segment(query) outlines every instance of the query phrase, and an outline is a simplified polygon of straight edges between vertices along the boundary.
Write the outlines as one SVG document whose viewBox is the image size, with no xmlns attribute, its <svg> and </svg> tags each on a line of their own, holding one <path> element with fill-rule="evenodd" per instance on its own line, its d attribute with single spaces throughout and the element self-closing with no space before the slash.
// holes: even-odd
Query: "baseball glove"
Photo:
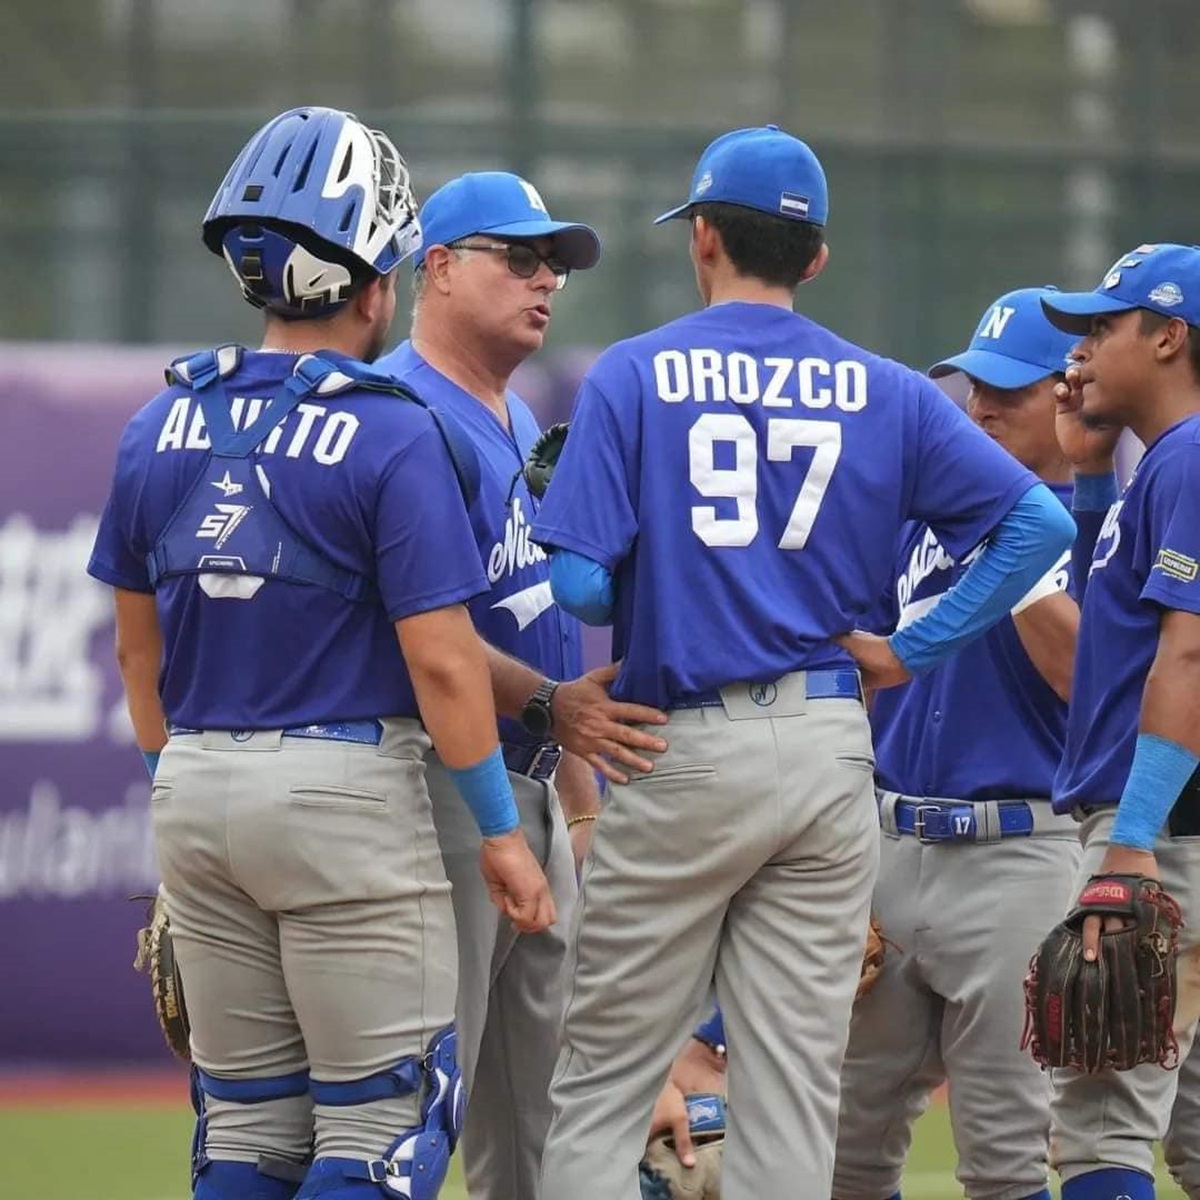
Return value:
<svg viewBox="0 0 1200 1200">
<path fill-rule="evenodd" d="M 135 969 L 149 973 L 155 1012 L 169 1049 L 183 1060 L 190 1061 L 189 1026 L 181 978 L 175 956 L 164 897 L 161 892 L 153 897 L 136 897 L 150 902 L 147 914 L 148 925 L 137 932 L 137 953 L 134 963 Z"/>
<path fill-rule="evenodd" d="M 530 493 L 539 499 L 543 497 L 549 485 L 567 437 L 568 424 L 560 422 L 549 426 L 539 437 L 532 446 L 523 466 L 523 475 Z"/>
<path fill-rule="evenodd" d="M 642 1200 L 720 1200 L 721 1163 L 725 1133 L 725 1101 L 721 1096 L 710 1094 L 692 1094 L 685 1097 L 696 1160 L 694 1167 L 685 1167 L 676 1156 L 674 1139 L 668 1135 L 661 1135 L 650 1142 L 639 1168 L 639 1178 Z"/>
<path fill-rule="evenodd" d="M 860 999 L 873 989 L 882 973 L 888 942 L 884 935 L 880 924 L 872 912 L 870 917 L 863 957 L 860 979 L 857 987 L 855 999 Z"/>
<path fill-rule="evenodd" d="M 1069 915 L 1049 933 L 1033 956 L 1025 982 L 1026 1024 L 1022 1044 L 1043 1067 L 1068 1067 L 1087 1073 L 1108 1069 L 1125 1070 L 1149 1061 L 1170 1069 L 1178 1064 L 1178 1046 L 1172 1028 L 1176 998 L 1176 959 L 1181 913 L 1179 905 L 1156 881 L 1140 875 L 1095 875 L 1090 878 Z M 1093 963 L 1083 958 L 1082 925 L 1087 916 L 1125 918 L 1121 929 L 1100 934 L 1100 953 Z"/>
</svg>

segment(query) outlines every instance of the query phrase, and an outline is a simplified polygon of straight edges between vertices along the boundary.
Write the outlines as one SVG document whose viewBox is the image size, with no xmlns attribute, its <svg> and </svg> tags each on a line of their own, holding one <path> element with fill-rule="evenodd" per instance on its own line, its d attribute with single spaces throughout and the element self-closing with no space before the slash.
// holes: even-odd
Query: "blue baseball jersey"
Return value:
<svg viewBox="0 0 1200 1200">
<path fill-rule="evenodd" d="M 1082 609 L 1065 751 L 1054 785 L 1054 803 L 1057 810 L 1118 804 L 1132 765 L 1145 683 L 1157 649 L 1160 620 L 1165 610 L 1200 612 L 1200 419 L 1192 416 L 1168 430 L 1149 447 L 1120 499 L 1109 510 L 1095 548 Z"/>
<path fill-rule="evenodd" d="M 551 596 L 548 555 L 531 538 L 535 502 L 521 474 L 522 464 L 541 431 L 528 406 L 511 390 L 506 394 L 510 428 L 506 430 L 492 410 L 428 364 L 407 340 L 375 365 L 412 387 L 428 404 L 449 415 L 468 435 L 479 457 L 481 479 L 478 496 L 469 513 L 491 589 L 471 602 L 470 608 L 476 628 L 489 643 L 554 679 L 573 679 L 582 672 L 581 633 L 578 621 L 561 610 Z M 535 740 L 515 721 L 501 717 L 500 728 L 503 741 L 528 742 Z"/>
<path fill-rule="evenodd" d="M 944 663 L 903 686 L 881 690 L 873 697 L 870 716 L 876 755 L 876 778 L 880 787 L 907 795 L 977 801 L 1050 797 L 1065 738 L 1067 706 L 1041 676 L 1024 649 L 1012 617 L 1007 615 L 987 632 Z M 890 619 L 883 622 L 880 633 L 902 627 L 931 609 L 970 566 L 975 551 L 956 561 L 947 553 L 927 523 L 911 523 L 903 532 L 894 583 L 887 596 Z M 1071 590 L 1069 550 L 1033 592 L 1038 595 Z M 1056 496 L 1069 508 L 1072 487 L 1050 484 Z"/>
<path fill-rule="evenodd" d="M 716 305 L 614 346 L 601 356 L 581 385 L 570 434 L 533 530 L 539 542 L 588 556 L 615 573 L 614 656 L 623 659 L 613 695 L 666 706 L 735 681 L 768 681 L 792 670 L 854 665 L 830 638 L 855 628 L 874 607 L 891 574 L 901 525 L 910 518 L 929 521 L 951 554 L 961 555 L 983 540 L 1036 478 L 972 425 L 966 415 L 924 376 L 867 352 L 804 317 L 775 306 L 738 301 Z"/>
<path fill-rule="evenodd" d="M 160 393 L 131 419 L 120 442 L 113 486 L 100 523 L 88 573 L 113 587 L 154 594 L 165 647 L 159 690 L 169 722 L 190 728 L 275 729 L 322 722 L 419 715 L 393 625 L 394 620 L 465 601 L 487 588 L 475 541 L 446 444 L 428 411 L 398 396 L 355 390 L 299 405 L 252 453 L 251 459 L 270 502 L 297 534 L 330 562 L 373 581 L 372 600 L 355 604 L 325 587 L 241 576 L 171 575 L 152 588 L 145 558 L 203 470 L 212 473 L 212 514 L 196 528 L 196 551 L 219 549 L 222 531 L 253 517 L 235 493 L 241 490 L 210 456 L 199 400 L 177 385 Z M 251 419 L 295 367 L 296 355 L 246 352 L 238 371 L 224 382 L 232 411 Z"/>
</svg>

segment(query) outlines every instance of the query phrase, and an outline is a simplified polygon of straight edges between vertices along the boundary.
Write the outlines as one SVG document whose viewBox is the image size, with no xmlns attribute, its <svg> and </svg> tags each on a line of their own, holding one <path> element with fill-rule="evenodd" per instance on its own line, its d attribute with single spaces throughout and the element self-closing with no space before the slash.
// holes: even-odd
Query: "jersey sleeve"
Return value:
<svg viewBox="0 0 1200 1200">
<path fill-rule="evenodd" d="M 140 463 L 137 451 L 137 427 L 136 418 L 126 428 L 119 445 L 111 490 L 101 516 L 87 570 L 89 575 L 114 587 L 136 592 L 153 593 L 153 589 L 145 559 L 151 547 L 142 545 L 136 513 L 144 475 L 144 466 Z"/>
<path fill-rule="evenodd" d="M 1146 502 L 1149 542 L 1149 571 L 1140 598 L 1173 610 L 1200 614 L 1200 522 L 1196 519 L 1200 504 L 1200 445 L 1189 444 L 1161 465 L 1147 491 Z"/>
<path fill-rule="evenodd" d="M 607 392 L 589 375 L 581 385 L 566 443 L 534 522 L 533 536 L 540 544 L 570 550 L 596 561 L 611 571 L 629 553 L 638 529 L 633 490 L 635 480 L 637 408 L 632 408 L 627 420 L 622 422 Z"/>
<path fill-rule="evenodd" d="M 1040 480 L 972 423 L 966 414 L 933 384 L 921 379 L 917 396 L 918 416 L 915 445 L 908 460 L 914 465 L 909 517 L 927 521 L 951 556 L 959 559 L 988 536 L 1019 498 Z"/>
<path fill-rule="evenodd" d="M 488 584 L 453 465 L 440 432 L 431 424 L 390 461 L 381 478 L 376 502 L 373 534 L 378 585 L 387 615 L 392 621 L 465 601 L 487 590 Z"/>
</svg>

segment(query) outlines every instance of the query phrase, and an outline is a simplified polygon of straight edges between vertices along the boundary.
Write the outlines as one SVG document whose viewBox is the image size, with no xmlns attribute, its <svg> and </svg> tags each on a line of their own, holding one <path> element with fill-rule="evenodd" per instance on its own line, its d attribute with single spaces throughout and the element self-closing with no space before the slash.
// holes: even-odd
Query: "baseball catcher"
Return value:
<svg viewBox="0 0 1200 1200">
<path fill-rule="evenodd" d="M 175 956 L 164 897 L 161 890 L 153 897 L 137 897 L 149 900 L 146 926 L 137 932 L 137 953 L 134 963 L 135 970 L 147 972 L 150 978 L 155 1012 L 169 1049 L 182 1060 L 190 1061 L 189 1036 L 190 1031 L 181 978 Z"/>
<path fill-rule="evenodd" d="M 685 1097 L 689 1127 L 694 1146 L 695 1166 L 684 1166 L 677 1155 L 673 1139 L 669 1134 L 653 1138 L 638 1169 L 642 1200 L 720 1200 L 720 1182 L 722 1154 L 725 1135 L 726 1101 L 718 1094 L 691 1094 Z"/>
<path fill-rule="evenodd" d="M 1176 964 L 1178 931 L 1182 923 L 1180 906 L 1156 881 L 1143 875 L 1092 875 L 1068 917 L 1050 932 L 1032 959 L 1025 983 L 1027 1022 L 1022 1044 L 1043 1067 L 1069 1067 L 1089 1074 L 1106 1069 L 1127 1070 L 1147 1062 L 1170 1068 L 1178 1064 L 1178 1045 L 1172 1028 L 1176 997 Z M 1097 955 L 1090 961 L 1085 951 L 1084 922 L 1090 918 L 1105 918 Z M 1110 917 L 1120 918 L 1120 926 L 1111 929 Z"/>
</svg>

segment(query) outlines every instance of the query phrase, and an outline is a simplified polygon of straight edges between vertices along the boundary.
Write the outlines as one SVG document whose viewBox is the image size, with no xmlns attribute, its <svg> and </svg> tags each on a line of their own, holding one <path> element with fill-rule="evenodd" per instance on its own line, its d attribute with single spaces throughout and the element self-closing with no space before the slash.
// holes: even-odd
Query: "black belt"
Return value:
<svg viewBox="0 0 1200 1200">
<path fill-rule="evenodd" d="M 544 781 L 550 779 L 557 767 L 562 755 L 562 748 L 555 742 L 531 743 L 502 743 L 502 752 L 506 767 L 511 772 L 525 776 L 537 781 Z"/>
</svg>

